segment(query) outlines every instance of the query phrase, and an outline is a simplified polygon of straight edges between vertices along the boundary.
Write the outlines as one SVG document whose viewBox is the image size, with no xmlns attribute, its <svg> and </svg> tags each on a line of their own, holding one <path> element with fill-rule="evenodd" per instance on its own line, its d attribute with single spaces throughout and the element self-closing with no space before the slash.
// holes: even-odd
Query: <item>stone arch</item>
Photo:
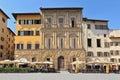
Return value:
<svg viewBox="0 0 120 80">
<path fill-rule="evenodd" d="M 47 57 L 48 58 L 52 59 L 50 60 L 53 61 L 53 54 L 52 56 L 51 52 L 48 51 L 48 52 L 43 53 L 43 57 L 42 55 L 43 59 L 43 61 L 46 61 Z"/>
<path fill-rule="evenodd" d="M 107 62 L 110 60 L 108 58 L 104 58 L 104 61 Z"/>
<path fill-rule="evenodd" d="M 70 60 L 71 58 L 75 57 L 79 60 L 81 60 L 80 57 L 81 54 L 79 52 L 75 51 L 71 51 L 69 57 Z"/>
<path fill-rule="evenodd" d="M 90 62 L 94 60 L 92 58 L 88 58 L 87 57 L 86 62 Z"/>
<path fill-rule="evenodd" d="M 94 61 L 101 61 L 99 58 L 95 58 Z"/>
</svg>

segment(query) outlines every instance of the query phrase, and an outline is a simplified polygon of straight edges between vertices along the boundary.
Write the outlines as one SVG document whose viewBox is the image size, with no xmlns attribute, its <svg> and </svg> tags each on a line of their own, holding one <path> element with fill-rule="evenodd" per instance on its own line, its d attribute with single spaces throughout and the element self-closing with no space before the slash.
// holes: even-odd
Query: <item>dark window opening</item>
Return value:
<svg viewBox="0 0 120 80">
<path fill-rule="evenodd" d="M 31 44 L 27 44 L 27 49 L 31 49 Z"/>
<path fill-rule="evenodd" d="M 23 49 L 23 44 L 17 44 L 17 49 Z"/>
<path fill-rule="evenodd" d="M 91 28 L 90 24 L 87 24 L 87 28 L 90 29 L 91 29 Z"/>
<path fill-rule="evenodd" d="M 99 39 L 97 39 L 97 47 L 101 47 L 101 40 Z"/>
<path fill-rule="evenodd" d="M 35 44 L 35 49 L 39 49 L 39 44 Z"/>
<path fill-rule="evenodd" d="M 5 24 L 5 19 L 3 18 L 2 19 L 2 20 Z"/>
<path fill-rule="evenodd" d="M 41 20 L 34 20 L 34 24 L 41 24 Z"/>
<path fill-rule="evenodd" d="M 92 44 L 91 39 L 88 39 L 87 44 L 88 42 L 88 47 L 92 47 Z"/>
<path fill-rule="evenodd" d="M 36 35 L 39 36 L 40 34 L 40 32 L 38 31 L 36 31 Z"/>
</svg>

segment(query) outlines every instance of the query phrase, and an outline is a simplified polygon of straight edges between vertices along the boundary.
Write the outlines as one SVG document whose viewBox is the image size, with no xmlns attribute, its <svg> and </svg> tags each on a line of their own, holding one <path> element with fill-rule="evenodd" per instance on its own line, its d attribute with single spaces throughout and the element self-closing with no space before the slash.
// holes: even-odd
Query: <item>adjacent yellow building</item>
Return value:
<svg viewBox="0 0 120 80">
<path fill-rule="evenodd" d="M 11 29 L 7 27 L 7 20 L 10 18 L 2 11 L 4 10 L 0 9 L 0 60 L 8 59 L 13 60 L 14 58 L 14 38 L 15 34 L 14 33 Z"/>
<path fill-rule="evenodd" d="M 82 34 L 82 8 L 40 8 L 41 12 L 39 13 L 13 13 L 13 15 L 16 21 L 16 27 L 15 46 L 15 59 L 26 59 L 33 62 L 36 61 L 44 62 L 45 61 L 49 61 L 53 62 L 54 65 L 57 70 L 67 70 L 69 66 L 72 62 L 77 60 L 85 62 L 85 50 L 83 49 Z M 85 65 L 84 65 L 79 66 L 84 69 Z"/>
</svg>

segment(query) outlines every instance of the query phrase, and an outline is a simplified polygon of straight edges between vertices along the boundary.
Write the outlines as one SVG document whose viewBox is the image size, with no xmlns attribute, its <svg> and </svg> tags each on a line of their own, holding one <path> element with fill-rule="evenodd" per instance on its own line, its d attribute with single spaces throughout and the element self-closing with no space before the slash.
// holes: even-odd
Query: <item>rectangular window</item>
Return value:
<svg viewBox="0 0 120 80">
<path fill-rule="evenodd" d="M 0 47 L 0 49 L 3 49 L 4 48 L 2 44 Z"/>
<path fill-rule="evenodd" d="M 76 23 L 75 18 L 71 18 L 71 26 L 73 29 L 76 25 Z"/>
<path fill-rule="evenodd" d="M 52 24 L 51 19 L 52 18 L 47 18 L 47 24 L 46 22 L 47 26 L 45 27 L 51 27 L 51 22 Z"/>
<path fill-rule="evenodd" d="M 51 43 L 50 45 L 51 40 L 52 39 L 48 38 L 46 40 L 46 48 L 49 49 L 50 49 Z"/>
<path fill-rule="evenodd" d="M 104 42 L 104 46 L 105 48 L 109 48 L 109 42 Z"/>
<path fill-rule="evenodd" d="M 24 23 L 25 25 L 25 20 L 19 20 L 19 24 L 23 25 Z"/>
<path fill-rule="evenodd" d="M 24 31 L 18 31 L 18 35 L 20 36 L 24 36 Z"/>
<path fill-rule="evenodd" d="M 114 53 L 112 49 L 110 52 L 111 55 L 114 55 Z"/>
<path fill-rule="evenodd" d="M 118 46 L 118 42 L 115 42 L 115 46 Z"/>
<path fill-rule="evenodd" d="M 97 47 L 101 47 L 101 40 L 99 39 L 97 39 Z"/>
<path fill-rule="evenodd" d="M 4 57 L 3 56 L 2 52 L 0 52 L 0 58 Z"/>
<path fill-rule="evenodd" d="M 33 24 L 33 20 L 27 20 L 27 24 Z"/>
<path fill-rule="evenodd" d="M 39 44 L 35 44 L 35 49 L 39 49 Z"/>
<path fill-rule="evenodd" d="M 109 52 L 104 52 L 104 57 L 109 57 Z"/>
<path fill-rule="evenodd" d="M 38 31 L 36 31 L 36 36 L 39 36 L 40 34 L 40 32 Z"/>
<path fill-rule="evenodd" d="M 101 52 L 97 52 L 97 56 L 99 57 L 102 57 L 103 55 L 103 53 Z"/>
<path fill-rule="evenodd" d="M 5 24 L 5 20 L 2 16 L 2 20 Z"/>
<path fill-rule="evenodd" d="M 76 58 L 73 58 L 72 60 L 73 62 L 76 61 Z"/>
<path fill-rule="evenodd" d="M 59 49 L 63 48 L 63 38 L 59 38 Z"/>
<path fill-rule="evenodd" d="M 113 46 L 113 42 L 110 42 L 110 46 Z"/>
<path fill-rule="evenodd" d="M 32 58 L 32 62 L 36 62 L 36 58 Z"/>
<path fill-rule="evenodd" d="M 115 62 L 115 59 L 113 58 L 111 58 L 111 62 Z"/>
<path fill-rule="evenodd" d="M 31 44 L 27 44 L 27 49 L 31 49 Z"/>
<path fill-rule="evenodd" d="M 93 52 L 92 51 L 88 51 L 87 54 L 88 57 L 92 57 L 93 56 Z"/>
<path fill-rule="evenodd" d="M 76 38 L 71 38 L 71 48 L 74 49 L 76 48 Z"/>
<path fill-rule="evenodd" d="M 48 61 L 50 61 L 50 58 L 45 59 Z"/>
<path fill-rule="evenodd" d="M 59 18 L 58 21 L 59 27 L 63 27 L 64 23 L 64 22 L 63 18 Z"/>
<path fill-rule="evenodd" d="M 91 29 L 91 25 L 89 24 L 87 24 L 87 29 Z"/>
<path fill-rule="evenodd" d="M 34 24 L 41 24 L 41 19 L 37 19 L 39 20 L 34 20 Z"/>
<path fill-rule="evenodd" d="M 120 62 L 120 59 L 117 60 Z"/>
<path fill-rule="evenodd" d="M 90 39 L 87 40 L 88 47 L 92 47 L 92 40 Z"/>
<path fill-rule="evenodd" d="M 107 30 L 108 28 L 108 26 L 106 25 L 95 25 L 95 29 L 98 30 Z"/>
<path fill-rule="evenodd" d="M 104 37 L 106 37 L 106 34 L 104 34 Z"/>
<path fill-rule="evenodd" d="M 116 50 L 115 53 L 115 55 L 119 55 L 119 50 Z"/>
<path fill-rule="evenodd" d="M 33 31 L 24 31 L 24 36 L 33 36 Z"/>
<path fill-rule="evenodd" d="M 2 27 L 2 33 L 4 33 L 4 29 Z"/>
<path fill-rule="evenodd" d="M 19 50 L 23 49 L 23 44 L 17 44 L 17 49 L 21 49 Z"/>
<path fill-rule="evenodd" d="M 4 41 L 4 37 L 1 37 L 1 41 Z"/>
</svg>

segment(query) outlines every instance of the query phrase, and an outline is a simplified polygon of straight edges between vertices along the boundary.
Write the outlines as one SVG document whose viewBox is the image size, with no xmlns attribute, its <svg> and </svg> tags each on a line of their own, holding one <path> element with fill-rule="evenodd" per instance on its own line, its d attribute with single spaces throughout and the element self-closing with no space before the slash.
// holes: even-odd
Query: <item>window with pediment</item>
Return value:
<svg viewBox="0 0 120 80">
<path fill-rule="evenodd" d="M 58 27 L 63 27 L 64 25 L 64 19 L 62 18 L 58 18 Z"/>
<path fill-rule="evenodd" d="M 74 49 L 78 46 L 76 45 L 77 43 L 76 44 L 77 40 L 76 37 L 71 37 L 71 48 Z"/>
<path fill-rule="evenodd" d="M 46 21 L 46 27 L 49 28 L 50 28 L 52 23 L 52 19 L 51 18 L 47 18 Z"/>
<path fill-rule="evenodd" d="M 71 26 L 72 28 L 76 27 L 76 18 L 72 17 L 71 20 Z"/>
<path fill-rule="evenodd" d="M 64 44 L 64 39 L 63 38 L 59 38 L 58 48 L 61 49 L 63 48 Z"/>
</svg>

